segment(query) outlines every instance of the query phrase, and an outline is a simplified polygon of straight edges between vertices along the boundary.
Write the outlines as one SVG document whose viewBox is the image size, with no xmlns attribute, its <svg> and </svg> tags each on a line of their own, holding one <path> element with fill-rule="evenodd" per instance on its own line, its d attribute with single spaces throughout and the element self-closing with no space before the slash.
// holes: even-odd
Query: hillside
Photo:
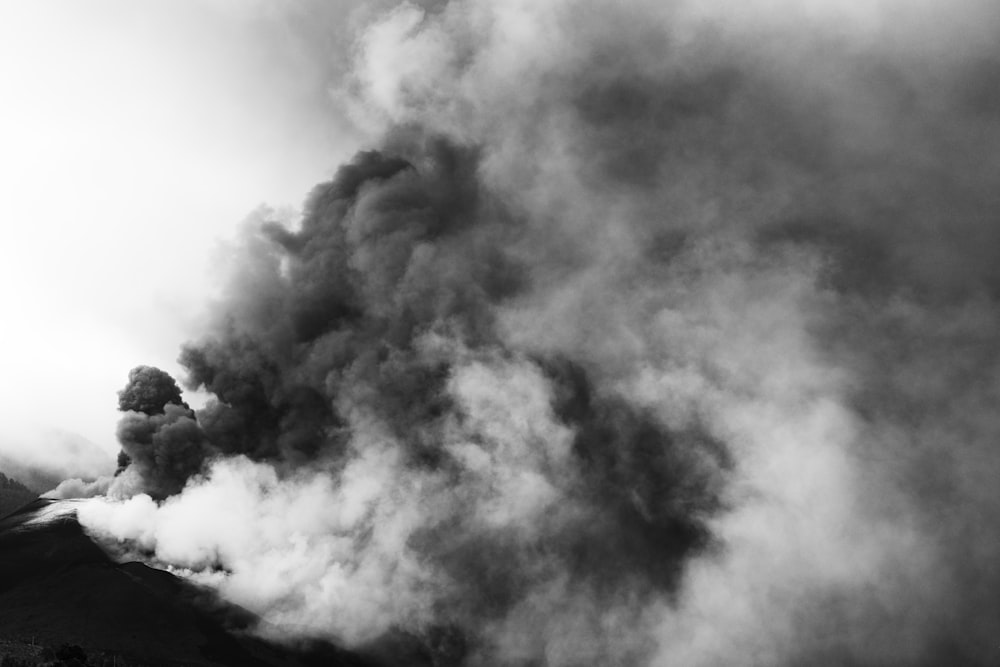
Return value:
<svg viewBox="0 0 1000 667">
<path fill-rule="evenodd" d="M 35 499 L 38 494 L 32 491 L 16 480 L 8 477 L 0 471 L 0 517 L 3 517 Z"/>
<path fill-rule="evenodd" d="M 328 665 L 332 667 L 364 667 L 374 664 L 326 643 L 315 643 L 289 648 L 256 639 L 245 632 L 257 619 L 250 612 L 218 600 L 214 595 L 171 574 L 136 562 L 115 563 L 85 535 L 76 520 L 74 502 L 39 499 L 0 520 L 0 662 L 7 656 L 29 657 L 27 664 L 41 664 L 43 646 L 51 653 L 65 645 L 82 647 L 89 665 L 117 664 L 160 666 L 182 666 L 237 665 L 250 667 Z"/>
</svg>

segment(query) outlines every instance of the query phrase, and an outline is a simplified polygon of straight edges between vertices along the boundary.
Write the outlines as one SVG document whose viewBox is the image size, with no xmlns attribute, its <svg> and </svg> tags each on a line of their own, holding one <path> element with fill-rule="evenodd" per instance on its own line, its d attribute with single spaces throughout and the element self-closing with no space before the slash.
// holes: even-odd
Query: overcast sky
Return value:
<svg viewBox="0 0 1000 667">
<path fill-rule="evenodd" d="M 354 147 L 335 118 L 336 105 L 321 67 L 332 67 L 305 49 L 289 16 L 243 3 L 204 0 L 179 3 L 126 0 L 0 2 L 0 204 L 4 213 L 0 248 L 0 303 L 4 304 L 0 338 L 0 449 L 46 447 L 46 433 L 56 429 L 82 435 L 110 453 L 115 451 L 116 391 L 124 385 L 129 368 L 141 363 L 158 365 L 176 374 L 177 347 L 195 332 L 194 322 L 204 310 L 210 260 L 219 240 L 230 238 L 241 221 L 260 204 L 298 206 L 311 186 L 326 176 Z"/>
</svg>

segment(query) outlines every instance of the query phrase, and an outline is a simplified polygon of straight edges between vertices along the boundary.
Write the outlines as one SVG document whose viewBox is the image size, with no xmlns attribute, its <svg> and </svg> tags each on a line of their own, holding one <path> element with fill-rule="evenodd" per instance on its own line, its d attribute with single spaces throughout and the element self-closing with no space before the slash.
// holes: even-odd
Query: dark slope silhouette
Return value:
<svg viewBox="0 0 1000 667">
<path fill-rule="evenodd" d="M 38 495 L 16 479 L 10 478 L 0 471 L 0 517 L 4 516 L 35 499 Z"/>
<path fill-rule="evenodd" d="M 131 665 L 236 665 L 245 666 L 294 665 L 364 666 L 376 664 L 323 643 L 301 644 L 293 650 L 252 637 L 244 631 L 256 622 L 256 617 L 241 608 L 219 601 L 214 595 L 171 574 L 134 562 L 117 564 L 84 533 L 75 517 L 75 502 L 38 499 L 0 519 L 0 639 L 50 646 L 66 644 L 82 646 L 94 664 L 102 664 L 103 657 L 115 656 Z"/>
</svg>

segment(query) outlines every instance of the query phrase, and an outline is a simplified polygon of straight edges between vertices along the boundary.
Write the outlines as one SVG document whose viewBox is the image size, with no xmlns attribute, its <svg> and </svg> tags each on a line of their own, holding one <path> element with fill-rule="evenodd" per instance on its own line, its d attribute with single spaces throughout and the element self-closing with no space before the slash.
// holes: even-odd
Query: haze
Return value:
<svg viewBox="0 0 1000 667">
<path fill-rule="evenodd" d="M 288 16 L 262 12 L 247 3 L 203 2 L 170 3 L 105 0 L 98 2 L 7 2 L 0 5 L 0 197 L 5 215 L 0 253 L 0 300 L 5 308 L 0 337 L 1 400 L 0 454 L 45 456 L 56 432 L 77 434 L 114 453 L 115 392 L 123 386 L 129 369 L 141 361 L 175 371 L 177 350 L 204 309 L 209 268 L 218 246 L 257 205 L 298 206 L 311 185 L 328 175 L 347 152 L 347 142 L 338 130 L 319 59 L 308 57 L 300 40 L 292 39 Z"/>
</svg>

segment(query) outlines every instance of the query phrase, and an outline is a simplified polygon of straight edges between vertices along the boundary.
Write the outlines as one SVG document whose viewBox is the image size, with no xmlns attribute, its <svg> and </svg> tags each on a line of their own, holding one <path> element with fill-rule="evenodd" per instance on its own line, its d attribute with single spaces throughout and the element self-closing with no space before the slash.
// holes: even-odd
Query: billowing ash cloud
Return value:
<svg viewBox="0 0 1000 667">
<path fill-rule="evenodd" d="M 998 11 L 989 3 L 957 3 L 723 3 L 455 2 L 423 9 L 406 3 L 374 20 L 359 37 L 350 81 L 352 113 L 380 140 L 312 191 L 297 227 L 257 219 L 240 243 L 233 281 L 206 334 L 181 351 L 189 382 L 216 397 L 195 416 L 181 406 L 126 418 L 120 430 L 138 495 L 125 502 L 92 501 L 79 514 L 93 533 L 128 540 L 156 560 L 183 569 L 292 635 L 318 635 L 369 648 L 406 635 L 437 665 L 995 664 L 998 660 L 1000 523 L 997 324 L 1000 154 Z M 156 449 L 157 436 L 173 430 L 188 447 Z"/>
<path fill-rule="evenodd" d="M 180 388 L 169 374 L 155 367 L 139 366 L 130 371 L 128 384 L 119 393 L 119 409 L 125 413 L 118 426 L 117 437 L 122 446 L 116 478 L 110 483 L 109 493 L 115 497 L 126 496 L 142 491 L 156 498 L 162 498 L 180 491 L 189 477 L 199 470 L 210 450 L 205 434 L 187 403 L 182 400 Z"/>
</svg>

